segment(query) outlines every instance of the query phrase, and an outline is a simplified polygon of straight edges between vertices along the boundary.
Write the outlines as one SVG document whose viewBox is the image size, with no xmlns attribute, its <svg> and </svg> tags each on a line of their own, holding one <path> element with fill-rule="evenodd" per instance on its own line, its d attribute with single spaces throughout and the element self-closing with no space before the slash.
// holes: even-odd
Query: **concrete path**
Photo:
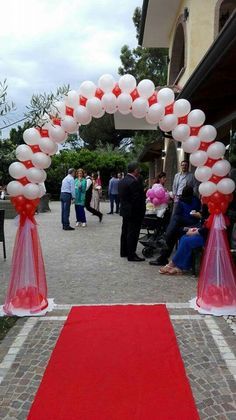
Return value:
<svg viewBox="0 0 236 420">
<path fill-rule="evenodd" d="M 51 212 L 37 215 L 38 227 L 45 263 L 48 287 L 48 297 L 53 298 L 58 305 L 56 309 L 44 317 L 19 319 L 0 345 L 0 419 L 26 419 L 29 408 L 39 385 L 51 353 L 71 306 L 85 304 L 146 303 L 167 303 L 186 369 L 198 407 L 201 419 L 211 419 L 228 420 L 236 418 L 236 330 L 233 318 L 202 316 L 188 308 L 188 300 L 196 295 L 197 279 L 192 276 L 160 276 L 157 267 L 150 266 L 147 261 L 140 263 L 129 262 L 119 257 L 119 242 L 121 219 L 120 215 L 107 215 L 109 208 L 108 203 L 101 203 L 104 216 L 102 223 L 94 216 L 88 215 L 88 227 L 78 228 L 74 231 L 62 231 L 60 223 L 60 202 L 50 202 Z M 16 230 L 13 220 L 5 220 L 5 229 L 7 248 L 7 260 L 3 261 L 0 245 L 0 303 L 3 303 L 9 277 L 12 251 Z M 71 225 L 75 225 L 73 208 L 71 214 Z M 137 250 L 141 254 L 142 246 Z"/>
</svg>

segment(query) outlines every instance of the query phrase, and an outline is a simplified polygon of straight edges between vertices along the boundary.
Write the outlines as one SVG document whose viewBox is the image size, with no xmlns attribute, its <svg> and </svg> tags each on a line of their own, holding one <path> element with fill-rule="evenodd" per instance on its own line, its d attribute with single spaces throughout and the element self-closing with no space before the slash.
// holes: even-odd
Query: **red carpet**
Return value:
<svg viewBox="0 0 236 420">
<path fill-rule="evenodd" d="M 199 418 L 172 327 L 167 310 L 164 305 L 126 305 L 100 306 L 74 307 L 71 311 L 53 352 L 29 415 L 28 420 L 135 420 L 194 420 Z"/>
</svg>

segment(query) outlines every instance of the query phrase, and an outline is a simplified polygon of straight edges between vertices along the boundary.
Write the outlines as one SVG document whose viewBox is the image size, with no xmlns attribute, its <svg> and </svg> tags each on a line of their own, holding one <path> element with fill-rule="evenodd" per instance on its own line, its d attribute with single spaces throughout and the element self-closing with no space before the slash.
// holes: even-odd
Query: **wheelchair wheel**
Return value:
<svg viewBox="0 0 236 420">
<path fill-rule="evenodd" d="M 149 258 L 153 256 L 153 249 L 149 247 L 144 247 L 142 251 L 143 256 L 147 258 Z"/>
</svg>

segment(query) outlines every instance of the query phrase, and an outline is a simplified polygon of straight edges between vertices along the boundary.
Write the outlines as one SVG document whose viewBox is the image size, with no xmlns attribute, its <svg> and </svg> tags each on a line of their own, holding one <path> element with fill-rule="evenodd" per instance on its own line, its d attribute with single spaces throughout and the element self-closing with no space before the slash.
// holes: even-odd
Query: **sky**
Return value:
<svg viewBox="0 0 236 420">
<path fill-rule="evenodd" d="M 119 58 L 121 47 L 125 44 L 132 48 L 137 47 L 136 31 L 132 19 L 134 10 L 137 6 L 142 7 L 143 0 L 13 0 L 5 0 L 1 5 L 0 46 L 0 82 L 7 78 L 8 90 L 8 99 L 14 102 L 17 110 L 11 113 L 9 123 L 24 117 L 25 108 L 29 103 L 33 94 L 56 92 L 57 87 L 69 83 L 71 89 L 77 90 L 83 81 L 90 80 L 97 84 L 99 77 L 110 72 L 118 81 L 119 77 L 117 71 L 121 63 Z M 2 138 L 6 138 L 11 128 L 2 130 Z M 4 125 L 0 120 L 0 128 Z"/>
</svg>

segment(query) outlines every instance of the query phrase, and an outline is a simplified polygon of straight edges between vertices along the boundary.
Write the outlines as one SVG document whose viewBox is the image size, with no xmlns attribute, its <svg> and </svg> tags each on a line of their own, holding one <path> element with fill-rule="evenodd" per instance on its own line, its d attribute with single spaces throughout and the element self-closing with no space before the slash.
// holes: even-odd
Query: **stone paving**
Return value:
<svg viewBox="0 0 236 420">
<path fill-rule="evenodd" d="M 88 227 L 71 232 L 62 230 L 60 224 L 60 206 L 58 202 L 50 203 L 51 213 L 38 214 L 37 220 L 44 257 L 50 298 L 54 298 L 58 305 L 55 310 L 43 317 L 35 318 L 20 318 L 0 344 L 0 418 L 6 420 L 22 420 L 26 418 L 50 356 L 72 304 L 157 303 L 163 302 L 167 304 L 182 356 L 201 419 L 234 420 L 236 415 L 236 325 L 233 318 L 203 316 L 188 308 L 188 300 L 196 295 L 197 278 L 190 276 L 160 276 L 156 267 L 150 266 L 147 261 L 142 263 L 132 263 L 119 258 L 119 239 L 121 219 L 118 215 L 105 215 L 109 208 L 107 203 L 102 203 L 104 218 L 101 224 L 95 216 L 88 215 Z M 3 261 L 0 247 L 0 278 L 1 282 L 0 303 L 4 301 L 10 269 L 12 248 L 14 243 L 16 228 L 12 220 L 6 220 L 5 231 L 7 246 L 7 260 Z M 74 225 L 74 214 L 72 210 L 71 215 L 71 224 Z M 143 250 L 140 244 L 139 253 Z"/>
</svg>

